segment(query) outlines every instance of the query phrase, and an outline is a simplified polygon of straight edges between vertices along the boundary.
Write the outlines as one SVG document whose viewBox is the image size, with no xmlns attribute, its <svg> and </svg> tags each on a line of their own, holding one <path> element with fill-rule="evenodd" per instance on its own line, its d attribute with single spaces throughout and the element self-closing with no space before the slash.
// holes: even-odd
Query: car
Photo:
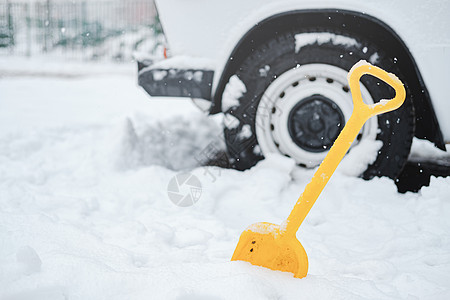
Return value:
<svg viewBox="0 0 450 300">
<path fill-rule="evenodd" d="M 210 114 L 224 113 L 224 135 L 230 162 L 234 168 L 241 170 L 250 168 L 270 153 L 278 153 L 293 158 L 300 167 L 313 168 L 321 163 L 352 112 L 352 99 L 346 78 L 349 70 L 358 61 L 365 60 L 397 75 L 405 85 L 408 96 L 400 109 L 371 119 L 366 123 L 343 160 L 351 172 L 366 179 L 384 175 L 396 180 L 406 164 L 414 137 L 432 142 L 436 147 L 445 151 L 445 144 L 450 142 L 450 101 L 446 85 L 450 83 L 450 17 L 450 1 L 425 1 L 358 1 L 354 0 L 320 1 L 287 1 L 249 0 L 243 1 L 155 0 L 167 44 L 164 59 L 139 61 L 138 83 L 152 96 L 186 97 L 202 104 Z M 361 90 L 365 103 L 374 103 L 394 97 L 393 88 L 374 77 L 366 75 L 361 78 Z"/>
</svg>

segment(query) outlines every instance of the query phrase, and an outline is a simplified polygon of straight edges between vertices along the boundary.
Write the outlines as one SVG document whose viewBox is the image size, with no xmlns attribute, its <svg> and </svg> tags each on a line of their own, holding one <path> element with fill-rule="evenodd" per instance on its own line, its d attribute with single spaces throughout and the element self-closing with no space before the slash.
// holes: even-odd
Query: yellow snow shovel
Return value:
<svg viewBox="0 0 450 300">
<path fill-rule="evenodd" d="M 237 246 L 232 257 L 232 261 L 240 260 L 249 262 L 254 265 L 262 266 L 274 270 L 289 272 L 293 273 L 295 277 L 301 278 L 307 276 L 308 266 L 308 260 L 307 255 L 303 247 L 296 237 L 297 231 L 352 143 L 364 124 L 370 117 L 391 111 L 400 107 L 405 99 L 406 93 L 402 82 L 394 75 L 364 61 L 360 61 L 352 67 L 347 77 L 353 98 L 354 109 L 350 118 L 327 155 L 300 197 L 296 203 L 288 218 L 280 225 L 264 222 L 254 224 L 248 227 L 241 235 Z M 382 100 L 378 103 L 369 105 L 364 103 L 361 94 L 359 80 L 365 74 L 370 74 L 382 80 L 393 87 L 397 93 L 392 100 Z"/>
</svg>

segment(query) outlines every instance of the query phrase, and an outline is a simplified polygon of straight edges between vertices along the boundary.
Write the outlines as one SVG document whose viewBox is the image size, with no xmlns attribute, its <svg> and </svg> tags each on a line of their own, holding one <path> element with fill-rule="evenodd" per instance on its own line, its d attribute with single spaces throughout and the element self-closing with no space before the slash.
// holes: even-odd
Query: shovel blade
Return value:
<svg viewBox="0 0 450 300">
<path fill-rule="evenodd" d="M 250 262 L 251 264 L 268 268 L 274 270 L 293 273 L 295 277 L 302 278 L 306 276 L 308 269 L 308 262 L 307 255 L 303 247 L 296 237 L 283 234 L 279 225 L 263 222 L 254 224 L 247 228 L 241 235 L 237 246 L 231 260 L 234 261 L 238 260 Z"/>
</svg>

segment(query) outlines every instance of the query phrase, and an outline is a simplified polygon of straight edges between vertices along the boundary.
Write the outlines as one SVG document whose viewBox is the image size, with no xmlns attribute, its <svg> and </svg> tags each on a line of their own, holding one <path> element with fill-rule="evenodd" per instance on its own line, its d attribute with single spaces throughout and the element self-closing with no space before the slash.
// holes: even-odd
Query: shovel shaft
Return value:
<svg viewBox="0 0 450 300">
<path fill-rule="evenodd" d="M 347 152 L 350 146 L 358 134 L 365 121 L 357 117 L 353 114 L 340 134 L 338 138 L 309 183 L 299 198 L 294 208 L 287 219 L 286 234 L 295 235 L 298 229 L 331 177 L 342 159 Z"/>
<path fill-rule="evenodd" d="M 392 74 L 390 74 L 379 68 L 371 65 L 367 62 L 361 61 L 352 68 L 349 73 L 348 78 L 354 105 L 352 114 L 347 123 L 318 169 L 315 173 L 311 181 L 306 187 L 304 191 L 301 195 L 286 221 L 284 225 L 284 234 L 295 235 L 298 229 L 304 220 L 317 199 L 333 174 L 342 159 L 345 155 L 364 124 L 370 117 L 397 109 L 404 101 L 406 94 L 404 87 L 400 80 Z M 361 95 L 359 79 L 365 74 L 369 74 L 375 76 L 389 84 L 395 89 L 396 93 L 395 97 L 389 101 L 383 100 L 376 104 L 368 105 L 364 103 Z"/>
</svg>

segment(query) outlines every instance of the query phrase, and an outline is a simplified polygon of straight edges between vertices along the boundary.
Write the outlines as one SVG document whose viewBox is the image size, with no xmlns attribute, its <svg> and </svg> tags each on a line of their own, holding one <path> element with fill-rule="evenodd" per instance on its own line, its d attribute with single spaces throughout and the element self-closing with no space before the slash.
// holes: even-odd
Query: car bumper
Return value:
<svg viewBox="0 0 450 300">
<path fill-rule="evenodd" d="M 215 71 L 204 68 L 195 68 L 189 67 L 185 68 L 165 66 L 164 64 L 154 63 L 150 60 L 138 61 L 138 83 L 149 95 L 154 96 L 181 97 L 198 98 L 211 101 L 211 95 L 214 72 Z"/>
</svg>

